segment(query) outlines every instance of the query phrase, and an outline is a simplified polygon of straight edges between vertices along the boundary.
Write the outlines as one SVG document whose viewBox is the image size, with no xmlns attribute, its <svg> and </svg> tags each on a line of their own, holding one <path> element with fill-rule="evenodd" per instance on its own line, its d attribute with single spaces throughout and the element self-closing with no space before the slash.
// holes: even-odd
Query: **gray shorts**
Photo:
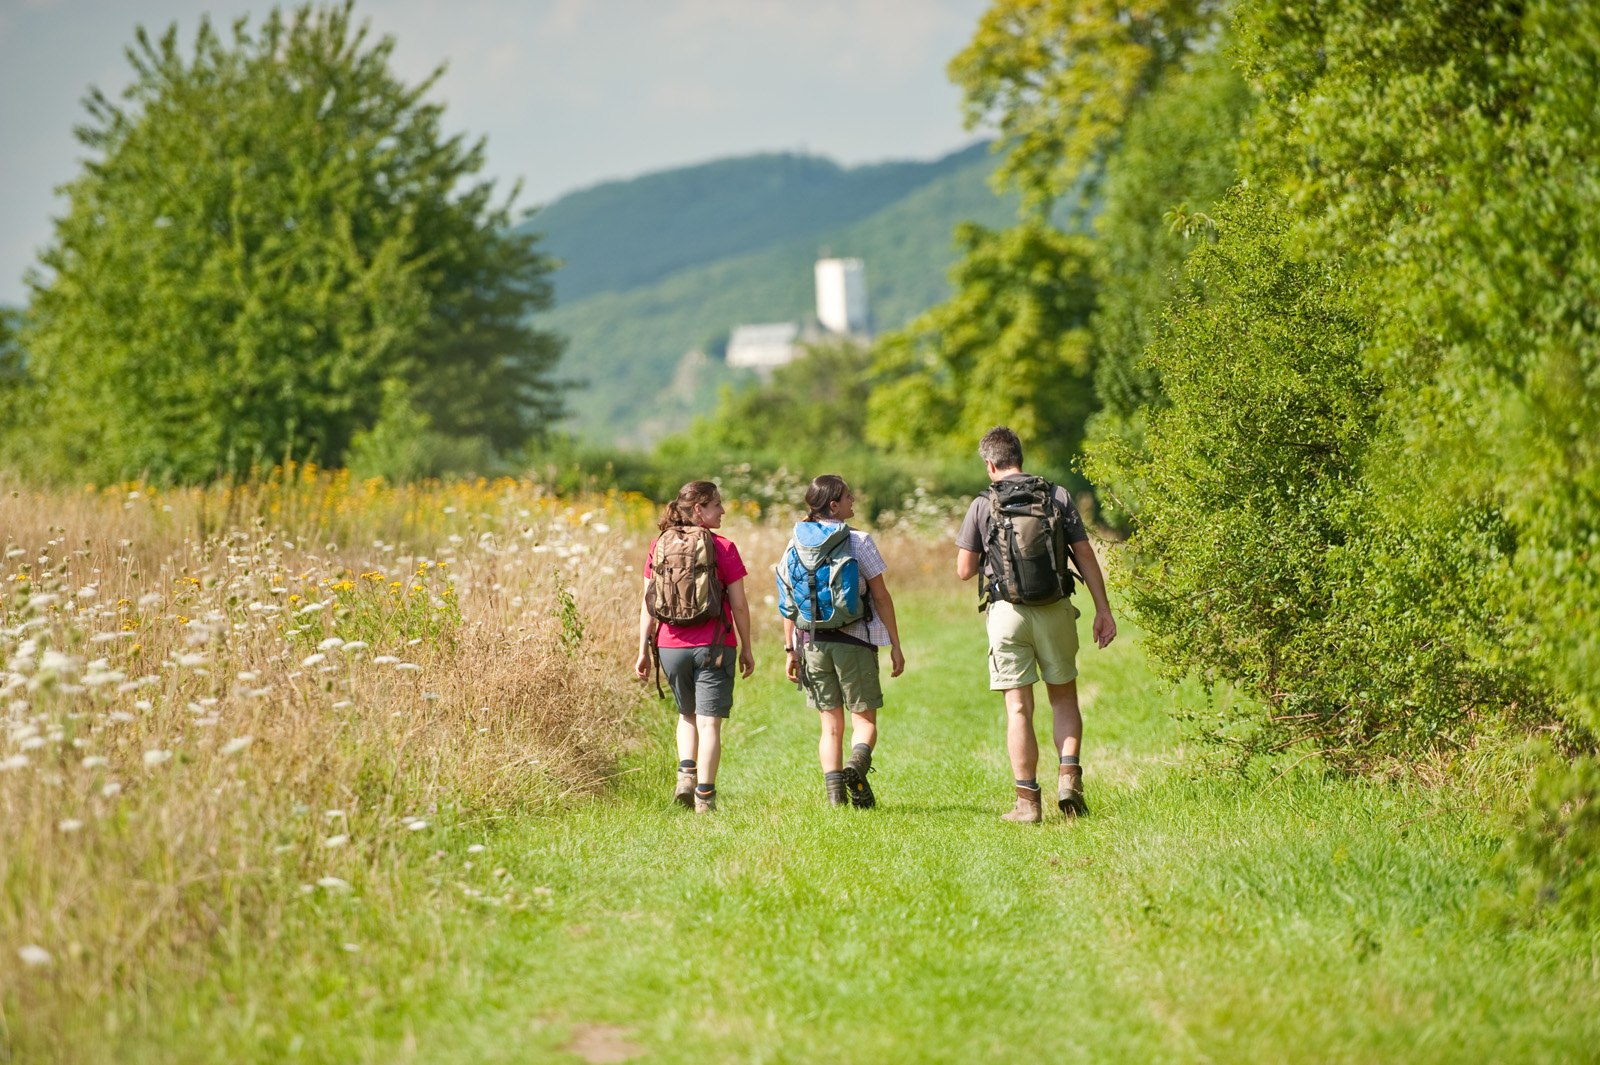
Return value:
<svg viewBox="0 0 1600 1065">
<path fill-rule="evenodd" d="M 659 648 L 661 668 L 667 679 L 681 715 L 694 715 L 727 718 L 731 709 L 738 648 L 730 645 L 685 648 Z M 720 665 L 712 665 L 719 649 L 721 653 Z"/>
</svg>

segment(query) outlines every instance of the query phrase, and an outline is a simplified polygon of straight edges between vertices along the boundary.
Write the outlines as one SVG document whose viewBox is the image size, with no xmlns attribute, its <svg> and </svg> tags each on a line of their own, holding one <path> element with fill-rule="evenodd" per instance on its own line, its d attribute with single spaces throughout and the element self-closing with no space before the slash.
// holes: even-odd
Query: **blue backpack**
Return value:
<svg viewBox="0 0 1600 1065">
<path fill-rule="evenodd" d="M 841 628 L 866 616 L 867 604 L 862 592 L 858 562 L 850 552 L 850 531 L 847 525 L 805 521 L 797 524 L 779 564 L 775 566 L 779 614 L 794 621 L 798 629 L 811 632 Z"/>
</svg>

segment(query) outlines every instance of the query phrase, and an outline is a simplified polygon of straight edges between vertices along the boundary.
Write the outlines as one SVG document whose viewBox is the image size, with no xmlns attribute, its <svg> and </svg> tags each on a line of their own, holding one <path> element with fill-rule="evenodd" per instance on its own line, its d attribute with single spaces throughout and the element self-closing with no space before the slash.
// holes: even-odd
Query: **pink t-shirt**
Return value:
<svg viewBox="0 0 1600 1065">
<path fill-rule="evenodd" d="M 679 648 L 709 646 L 715 642 L 720 624 L 714 620 L 693 626 L 678 626 L 663 622 L 658 625 L 657 646 L 665 648 Z M 725 589 L 748 574 L 736 547 L 732 541 L 713 533 L 715 559 L 718 576 Z M 737 634 L 732 621 L 731 606 L 724 599 L 724 620 L 720 625 L 726 633 L 724 641 L 727 646 L 737 645 Z M 644 567 L 644 576 L 648 580 L 652 575 L 651 561 L 656 543 L 652 539 Z"/>
</svg>

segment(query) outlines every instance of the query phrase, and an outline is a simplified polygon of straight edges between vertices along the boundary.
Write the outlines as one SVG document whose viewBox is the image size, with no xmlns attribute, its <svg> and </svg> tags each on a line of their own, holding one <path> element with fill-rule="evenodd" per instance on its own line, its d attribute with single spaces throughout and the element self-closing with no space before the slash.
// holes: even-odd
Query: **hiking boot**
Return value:
<svg viewBox="0 0 1600 1065">
<path fill-rule="evenodd" d="M 687 772 L 680 770 L 677 775 L 677 781 L 673 796 L 674 802 L 687 808 L 694 808 L 694 793 L 697 779 L 694 771 Z"/>
<path fill-rule="evenodd" d="M 825 775 L 825 786 L 827 802 L 830 807 L 837 807 L 845 805 L 849 802 L 846 785 L 842 773 Z"/>
<path fill-rule="evenodd" d="M 1013 810 L 1001 816 L 1001 820 L 1016 823 L 1039 823 L 1042 819 L 1042 793 L 1040 789 L 1031 789 L 1021 786 L 1016 786 L 1016 804 Z"/>
<path fill-rule="evenodd" d="M 854 751 L 843 769 L 843 782 L 851 803 L 857 808 L 872 808 L 875 804 L 875 797 L 872 789 L 866 778 L 867 774 L 873 771 L 871 763 L 871 753 L 869 749 L 864 752 L 860 750 Z"/>
<path fill-rule="evenodd" d="M 693 797 L 694 812 L 698 814 L 708 814 L 716 811 L 716 792 L 704 793 L 696 790 Z"/>
<path fill-rule="evenodd" d="M 1058 781 L 1058 806 L 1064 816 L 1070 819 L 1086 815 L 1088 811 L 1083 792 L 1081 766 L 1061 766 Z"/>
</svg>

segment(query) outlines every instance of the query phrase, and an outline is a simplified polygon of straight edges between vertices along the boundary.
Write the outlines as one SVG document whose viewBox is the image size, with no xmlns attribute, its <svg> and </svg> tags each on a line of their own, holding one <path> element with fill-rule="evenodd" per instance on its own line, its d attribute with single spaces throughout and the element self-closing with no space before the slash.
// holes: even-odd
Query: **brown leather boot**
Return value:
<svg viewBox="0 0 1600 1065">
<path fill-rule="evenodd" d="M 1065 765 L 1060 767 L 1058 782 L 1058 806 L 1064 816 L 1070 819 L 1085 815 L 1088 813 L 1083 791 L 1081 766 Z"/>
<path fill-rule="evenodd" d="M 694 804 L 694 793 L 697 779 L 695 771 L 691 770 L 685 771 L 680 769 L 677 774 L 675 790 L 673 796 L 674 802 L 687 808 L 692 808 Z"/>
<path fill-rule="evenodd" d="M 838 807 L 846 805 L 848 800 L 846 783 L 842 772 L 825 773 L 825 788 L 828 805 L 832 807 Z"/>
<path fill-rule="evenodd" d="M 1031 789 L 1018 785 L 1016 789 L 1016 804 L 1013 810 L 1001 816 L 1002 821 L 1020 823 L 1039 823 L 1042 819 L 1042 791 L 1037 788 Z"/>
</svg>

